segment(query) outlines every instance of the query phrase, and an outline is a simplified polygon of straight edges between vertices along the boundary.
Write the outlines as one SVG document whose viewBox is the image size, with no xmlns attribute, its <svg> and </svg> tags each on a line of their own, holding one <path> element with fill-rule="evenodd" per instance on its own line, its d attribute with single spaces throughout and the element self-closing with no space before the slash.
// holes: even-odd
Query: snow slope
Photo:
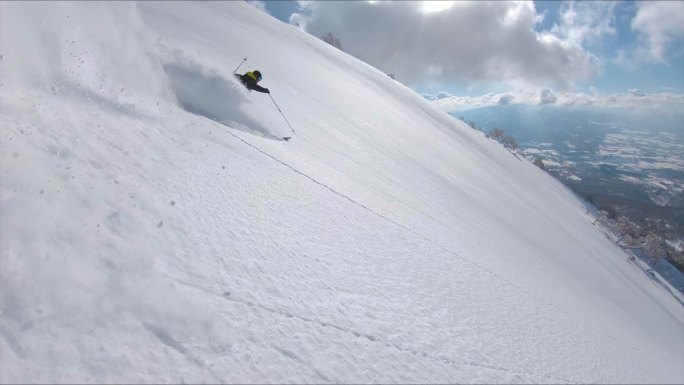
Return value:
<svg viewBox="0 0 684 385">
<path fill-rule="evenodd" d="M 0 2 L 0 321 L 0 382 L 291 382 L 684 383 L 684 309 L 672 296 L 626 261 L 626 255 L 593 227 L 580 201 L 550 176 L 436 108 L 379 71 L 242 2 L 194 3 Z M 230 75 L 245 55 L 249 59 L 239 70 L 260 69 L 273 97 L 297 132 L 289 143 L 274 139 L 291 133 L 268 95 L 245 91 Z"/>
</svg>

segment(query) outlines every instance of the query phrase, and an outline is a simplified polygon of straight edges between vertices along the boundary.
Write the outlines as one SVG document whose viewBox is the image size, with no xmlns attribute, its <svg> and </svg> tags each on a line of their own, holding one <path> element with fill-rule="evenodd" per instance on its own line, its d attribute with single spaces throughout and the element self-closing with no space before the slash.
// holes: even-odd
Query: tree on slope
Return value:
<svg viewBox="0 0 684 385">
<path fill-rule="evenodd" d="M 340 40 L 330 32 L 328 32 L 321 36 L 322 40 L 327 43 L 339 49 L 339 50 L 343 50 L 342 47 Z"/>
</svg>

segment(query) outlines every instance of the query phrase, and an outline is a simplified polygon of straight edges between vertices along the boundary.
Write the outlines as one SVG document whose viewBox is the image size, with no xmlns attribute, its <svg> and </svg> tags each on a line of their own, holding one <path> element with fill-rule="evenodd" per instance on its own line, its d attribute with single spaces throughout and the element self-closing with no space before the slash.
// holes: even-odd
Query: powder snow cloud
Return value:
<svg viewBox="0 0 684 385">
<path fill-rule="evenodd" d="M 455 83 L 474 86 L 495 83 L 507 84 L 514 87 L 547 86 L 563 89 L 572 88 L 576 82 L 592 78 L 601 74 L 602 61 L 582 47 L 582 41 L 595 37 L 595 33 L 610 33 L 610 25 L 597 18 L 568 19 L 553 31 L 539 32 L 534 29 L 543 19 L 532 2 L 455 2 L 439 12 L 426 12 L 425 3 L 400 1 L 356 2 L 300 2 L 301 11 L 292 15 L 290 21 L 316 36 L 331 32 L 340 39 L 346 52 L 386 72 L 395 74 L 398 79 L 409 85 L 427 82 L 434 84 Z M 601 28 L 599 32 L 588 32 L 593 28 Z"/>
</svg>

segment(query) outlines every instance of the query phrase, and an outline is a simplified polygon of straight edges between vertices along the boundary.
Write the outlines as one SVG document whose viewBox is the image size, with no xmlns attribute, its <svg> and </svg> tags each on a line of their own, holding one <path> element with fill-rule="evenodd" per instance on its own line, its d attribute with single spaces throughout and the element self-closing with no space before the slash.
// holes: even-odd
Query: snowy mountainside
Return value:
<svg viewBox="0 0 684 385">
<path fill-rule="evenodd" d="M 1 132 L 0 141 L 0 381 L 5 382 L 569 382 L 683 382 L 684 311 L 677 301 L 628 262 L 625 255 L 592 226 L 582 204 L 565 188 L 529 162 L 516 157 L 372 67 L 244 3 L 33 3 L 1 2 L 0 7 Z M 297 132 L 288 143 L 275 139 L 291 133 L 268 95 L 245 91 L 231 75 L 244 56 L 249 58 L 239 71 L 259 69 L 271 94 Z"/>
</svg>

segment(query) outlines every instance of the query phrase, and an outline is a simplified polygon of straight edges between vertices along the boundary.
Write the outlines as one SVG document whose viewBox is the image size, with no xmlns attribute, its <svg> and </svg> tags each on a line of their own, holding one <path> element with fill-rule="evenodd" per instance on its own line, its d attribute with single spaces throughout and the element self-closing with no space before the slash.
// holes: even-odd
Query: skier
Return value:
<svg viewBox="0 0 684 385">
<path fill-rule="evenodd" d="M 254 90 L 263 93 L 267 93 L 270 97 L 276 107 L 281 114 L 294 135 L 295 132 L 276 103 L 272 96 L 270 96 L 270 92 L 268 88 L 261 87 L 257 83 L 262 80 L 262 76 L 260 71 L 254 70 L 244 74 L 240 74 L 234 73 L 234 76 L 241 81 L 241 82 L 249 91 Z M 287 141 L 292 137 L 283 137 L 282 140 Z M 248 59 L 244 58 L 243 62 Z"/>
<path fill-rule="evenodd" d="M 239 74 L 235 74 L 235 75 L 249 91 L 254 90 L 263 93 L 271 94 L 268 88 L 261 87 L 257 83 L 262 80 L 262 76 L 260 71 L 256 70 L 255 71 L 251 71 L 244 74 L 243 75 Z"/>
</svg>

